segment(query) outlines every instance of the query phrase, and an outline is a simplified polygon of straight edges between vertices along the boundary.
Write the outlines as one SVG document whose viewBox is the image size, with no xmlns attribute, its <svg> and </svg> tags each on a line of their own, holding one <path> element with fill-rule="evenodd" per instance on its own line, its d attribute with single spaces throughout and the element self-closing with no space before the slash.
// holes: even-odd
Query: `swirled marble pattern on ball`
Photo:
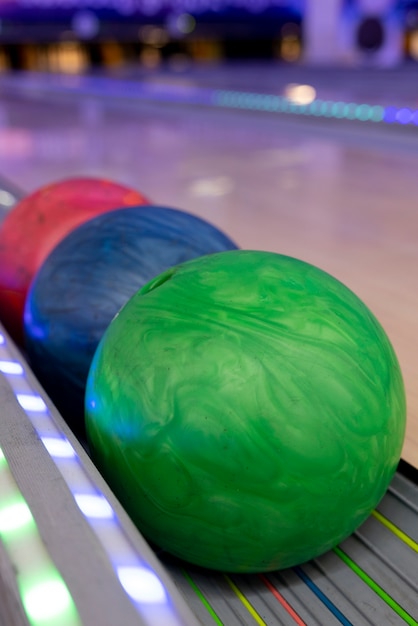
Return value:
<svg viewBox="0 0 418 626">
<path fill-rule="evenodd" d="M 82 434 L 84 423 L 84 392 L 91 361 L 100 339 L 114 316 L 133 294 L 150 280 L 173 265 L 207 254 L 236 248 L 235 244 L 221 231 L 206 221 L 183 211 L 170 208 L 153 206 L 138 206 L 106 212 L 79 226 L 57 245 L 41 267 L 30 288 L 25 307 L 24 322 L 26 346 L 32 367 L 57 406 L 74 429 Z"/>
<path fill-rule="evenodd" d="M 405 395 L 399 364 L 384 329 L 363 302 L 344 285 L 320 269 L 296 259 L 267 252 L 232 251 L 196 260 L 172 269 L 147 285 L 127 303 L 110 325 L 97 350 L 89 374 L 86 396 L 87 430 L 94 459 L 143 534 L 164 549 L 193 563 L 216 569 L 239 572 L 265 571 L 291 566 L 321 554 L 349 535 L 364 521 L 383 496 L 399 462 L 405 429 Z"/>
</svg>

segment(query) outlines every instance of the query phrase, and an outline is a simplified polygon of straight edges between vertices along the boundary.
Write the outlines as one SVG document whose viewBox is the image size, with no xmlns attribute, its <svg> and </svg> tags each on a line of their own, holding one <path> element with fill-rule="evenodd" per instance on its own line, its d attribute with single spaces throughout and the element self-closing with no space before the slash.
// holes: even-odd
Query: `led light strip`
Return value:
<svg viewBox="0 0 418 626">
<path fill-rule="evenodd" d="M 3 452 L 0 447 L 0 536 L 12 564 L 16 572 L 16 579 L 24 610 L 31 626 L 45 626 L 58 623 L 62 626 L 80 626 L 81 622 L 73 600 L 67 587 L 60 574 L 51 560 L 41 539 L 34 519 L 30 510 L 13 477 Z"/>
<path fill-rule="evenodd" d="M 386 106 L 375 104 L 348 102 L 315 98 L 310 104 L 297 104 L 287 97 L 274 94 L 214 89 L 188 85 L 186 89 L 180 85 L 160 85 L 157 91 L 153 85 L 142 84 L 132 81 L 120 81 L 111 83 L 112 91 L 112 96 L 143 100 L 155 100 L 163 102 L 178 102 L 178 103 L 262 111 L 267 112 L 330 118 L 364 122 L 383 122 L 387 124 L 394 124 L 418 126 L 418 109 L 403 107 Z M 83 84 L 66 85 L 70 90 L 95 95 L 109 95 L 109 80 L 95 77 Z"/>
<path fill-rule="evenodd" d="M 17 401 L 24 410 L 73 495 L 75 501 L 102 545 L 109 558 L 117 578 L 145 624 L 155 626 L 179 626 L 183 624 L 163 583 L 155 571 L 136 550 L 125 533 L 110 502 L 89 477 L 76 451 L 66 436 L 62 433 L 41 396 L 31 385 L 26 375 L 24 366 L 14 357 L 8 347 L 6 337 L 0 332 L 0 370 L 9 383 L 15 394 Z M 67 626 L 67 622 L 59 621 L 60 626 Z M 32 622 L 37 626 L 44 622 Z M 29 591 L 25 591 L 26 597 Z"/>
<path fill-rule="evenodd" d="M 217 90 L 213 91 L 213 105 L 221 107 L 234 108 L 272 112 L 351 120 L 355 120 L 363 122 L 379 122 L 418 125 L 418 110 L 412 110 L 408 108 L 386 107 L 379 105 L 361 104 L 349 102 L 315 99 L 309 104 L 295 104 L 285 97 L 281 96 L 258 93 L 236 91 Z"/>
</svg>

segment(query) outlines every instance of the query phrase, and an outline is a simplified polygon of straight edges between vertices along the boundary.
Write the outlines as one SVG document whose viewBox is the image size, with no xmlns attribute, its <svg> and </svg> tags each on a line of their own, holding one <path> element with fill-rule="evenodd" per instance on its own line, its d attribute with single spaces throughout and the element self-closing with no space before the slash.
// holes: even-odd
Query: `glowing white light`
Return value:
<svg viewBox="0 0 418 626">
<path fill-rule="evenodd" d="M 47 407 L 45 403 L 39 395 L 31 394 L 16 394 L 16 398 L 23 409 L 27 411 L 40 412 L 47 412 Z"/>
<path fill-rule="evenodd" d="M 189 193 L 194 196 L 201 197 L 216 197 L 229 194 L 234 189 L 234 183 L 229 177 L 223 176 L 197 180 L 192 183 L 189 188 Z"/>
<path fill-rule="evenodd" d="M 310 104 L 315 100 L 316 96 L 316 91 L 314 87 L 308 85 L 288 84 L 285 90 L 285 95 L 288 100 L 293 103 L 297 105 L 306 105 Z"/>
<path fill-rule="evenodd" d="M 0 332 L 0 345 L 3 345 L 5 343 L 5 339 L 3 335 Z"/>
<path fill-rule="evenodd" d="M 111 519 L 114 515 L 114 512 L 111 506 L 105 497 L 100 495 L 80 494 L 73 494 L 79 508 L 86 517 L 93 518 Z"/>
<path fill-rule="evenodd" d="M 43 443 L 49 453 L 52 457 L 65 458 L 73 458 L 76 456 L 76 452 L 68 440 L 62 438 L 46 437 L 40 437 Z"/>
<path fill-rule="evenodd" d="M 16 502 L 12 504 L 4 507 L 0 511 L 0 534 L 20 529 L 28 524 L 33 518 L 29 508 L 25 502 Z"/>
<path fill-rule="evenodd" d="M 166 602 L 166 593 L 163 585 L 155 573 L 144 567 L 117 567 L 117 574 L 121 584 L 129 596 L 134 600 L 141 603 L 160 604 Z"/>
<path fill-rule="evenodd" d="M 189 14 L 185 13 L 178 16 L 176 22 L 176 27 L 179 32 L 184 34 L 188 34 L 194 31 L 196 27 L 196 21 L 194 17 Z"/>
<path fill-rule="evenodd" d="M 25 608 L 32 621 L 42 621 L 51 619 L 62 613 L 70 607 L 71 599 L 67 588 L 63 582 L 59 580 L 55 579 L 43 582 L 34 586 L 24 594 L 23 600 Z"/>
<path fill-rule="evenodd" d="M 0 363 L 0 371 L 6 374 L 10 374 L 17 375 L 23 374 L 23 368 L 19 363 L 15 361 L 11 361 L 1 360 Z"/>
<path fill-rule="evenodd" d="M 4 206 L 10 207 L 14 205 L 16 201 L 16 198 L 9 192 L 5 190 L 0 190 L 0 204 Z"/>
</svg>

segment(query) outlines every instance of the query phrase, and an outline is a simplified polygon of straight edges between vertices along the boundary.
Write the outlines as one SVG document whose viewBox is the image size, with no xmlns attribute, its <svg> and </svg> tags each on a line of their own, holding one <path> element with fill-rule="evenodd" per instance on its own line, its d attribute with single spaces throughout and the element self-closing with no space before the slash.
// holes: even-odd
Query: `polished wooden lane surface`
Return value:
<svg viewBox="0 0 418 626">
<path fill-rule="evenodd" d="M 386 329 L 400 360 L 407 390 L 408 422 L 403 458 L 418 468 L 418 151 L 414 147 L 413 129 L 408 133 L 396 133 L 384 126 L 364 127 L 318 122 L 301 122 L 292 118 L 177 107 L 118 102 L 105 98 L 48 96 L 49 107 L 45 107 L 45 98 L 40 91 L 31 98 L 3 93 L 0 112 L 0 173 L 29 191 L 49 181 L 80 174 L 107 176 L 141 189 L 158 204 L 183 208 L 208 219 L 226 231 L 241 247 L 276 251 L 304 259 L 330 272 L 351 288 L 367 303 Z"/>
</svg>

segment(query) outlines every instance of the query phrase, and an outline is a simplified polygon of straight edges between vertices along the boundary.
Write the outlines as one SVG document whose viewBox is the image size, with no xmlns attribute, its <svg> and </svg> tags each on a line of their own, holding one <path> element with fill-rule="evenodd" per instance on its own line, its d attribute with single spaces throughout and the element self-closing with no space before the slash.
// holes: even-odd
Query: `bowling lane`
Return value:
<svg viewBox="0 0 418 626">
<path fill-rule="evenodd" d="M 157 73 L 117 75 L 113 80 L 102 77 L 17 76 L 4 77 L 0 85 L 0 172 L 13 184 L 28 192 L 47 182 L 82 174 L 106 176 L 140 189 L 158 204 L 177 207 L 208 219 L 229 234 L 242 247 L 275 251 L 302 258 L 328 271 L 348 285 L 370 306 L 385 328 L 396 349 L 404 374 L 408 399 L 408 429 L 402 458 L 418 467 L 418 358 L 411 345 L 418 332 L 417 248 L 418 222 L 416 215 L 417 173 L 416 127 L 275 114 L 214 107 L 212 95 L 215 85 L 271 93 L 276 82 L 278 94 L 289 81 L 300 83 L 308 78 L 306 70 L 282 71 L 271 67 L 248 70 L 247 80 L 242 69 L 227 68 L 194 70 L 184 74 Z M 345 82 L 319 72 L 312 74 L 311 81 L 319 93 L 338 100 L 367 96 L 368 74 L 347 73 Z M 369 103 L 411 105 L 410 81 L 397 79 L 396 97 L 389 98 L 390 89 L 383 73 L 370 83 Z"/>
</svg>

